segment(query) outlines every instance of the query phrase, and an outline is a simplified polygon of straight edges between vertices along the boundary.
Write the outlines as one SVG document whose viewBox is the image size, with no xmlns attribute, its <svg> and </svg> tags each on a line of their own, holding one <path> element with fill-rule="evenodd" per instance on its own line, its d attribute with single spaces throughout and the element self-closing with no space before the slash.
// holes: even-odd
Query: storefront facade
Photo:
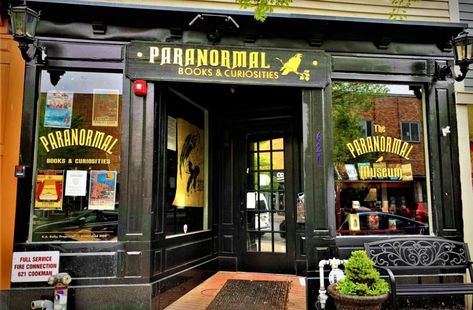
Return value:
<svg viewBox="0 0 473 310">
<path fill-rule="evenodd" d="M 59 269 L 73 277 L 70 301 L 78 309 L 93 308 L 99 293 L 107 306 L 166 307 L 167 293 L 192 281 L 198 282 L 220 269 L 296 274 L 308 276 L 308 306 L 314 305 L 318 260 L 335 256 L 344 257 L 367 241 L 398 235 L 436 235 L 457 240 L 464 239 L 459 177 L 457 130 L 452 78 L 437 79 L 438 67 L 452 61 L 449 39 L 464 29 L 462 24 L 418 22 L 414 23 L 312 17 L 274 18 L 259 26 L 250 16 L 234 14 L 200 15 L 194 10 L 153 10 L 99 6 L 93 8 L 34 2 L 35 8 L 43 11 L 37 35 L 47 52 L 47 62 L 27 64 L 20 154 L 28 172 L 18 181 L 14 252 L 60 251 Z M 13 280 L 9 306 L 20 309 L 48 291 L 46 283 L 23 281 L 18 273 Z M 74 16 L 73 23 L 65 17 Z"/>
</svg>

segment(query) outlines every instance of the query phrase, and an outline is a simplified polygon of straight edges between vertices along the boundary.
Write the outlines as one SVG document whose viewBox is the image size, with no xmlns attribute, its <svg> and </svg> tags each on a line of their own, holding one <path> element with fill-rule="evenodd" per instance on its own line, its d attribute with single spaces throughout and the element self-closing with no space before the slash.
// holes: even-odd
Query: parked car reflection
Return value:
<svg viewBox="0 0 473 310">
<path fill-rule="evenodd" d="M 33 241 L 91 241 L 116 240 L 118 223 L 118 210 L 83 210 L 85 211 L 74 212 L 71 217 L 40 225 L 34 228 L 33 235 Z"/>
<path fill-rule="evenodd" d="M 370 234 L 377 233 L 400 234 L 428 234 L 428 224 L 424 223 L 408 218 L 399 215 L 382 212 L 368 211 L 370 212 L 362 212 L 350 214 L 345 214 L 345 218 L 341 225 L 337 228 L 337 234 L 342 235 L 347 235 Z"/>
</svg>

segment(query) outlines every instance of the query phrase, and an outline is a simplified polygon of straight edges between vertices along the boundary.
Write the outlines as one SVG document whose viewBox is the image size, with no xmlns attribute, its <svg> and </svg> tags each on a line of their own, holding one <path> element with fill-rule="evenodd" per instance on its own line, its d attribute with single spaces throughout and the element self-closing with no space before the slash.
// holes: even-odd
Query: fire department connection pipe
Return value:
<svg viewBox="0 0 473 310">
<path fill-rule="evenodd" d="M 36 300 L 31 302 L 31 309 L 40 309 L 53 310 L 53 302 L 49 300 Z"/>
<path fill-rule="evenodd" d="M 329 274 L 329 279 L 330 283 L 334 283 L 341 279 L 339 277 L 337 280 L 337 273 L 332 273 L 332 271 L 336 270 L 340 271 L 338 267 L 339 265 L 343 264 L 348 260 L 343 260 L 335 258 L 325 260 L 321 260 L 319 263 L 319 274 L 320 284 L 319 291 L 318 302 L 320 306 L 320 309 L 325 309 L 326 303 L 328 297 L 326 293 L 325 285 L 324 268 L 326 265 L 330 265 L 332 269 L 330 276 Z"/>
</svg>

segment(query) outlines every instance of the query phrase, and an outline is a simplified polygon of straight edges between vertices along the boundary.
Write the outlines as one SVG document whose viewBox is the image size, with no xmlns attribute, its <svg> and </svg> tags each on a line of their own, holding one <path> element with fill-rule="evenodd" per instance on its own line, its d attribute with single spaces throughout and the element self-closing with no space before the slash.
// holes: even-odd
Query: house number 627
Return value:
<svg viewBox="0 0 473 310">
<path fill-rule="evenodd" d="M 322 145 L 321 136 L 320 132 L 318 132 L 316 136 L 316 161 L 318 166 L 321 166 Z"/>
</svg>

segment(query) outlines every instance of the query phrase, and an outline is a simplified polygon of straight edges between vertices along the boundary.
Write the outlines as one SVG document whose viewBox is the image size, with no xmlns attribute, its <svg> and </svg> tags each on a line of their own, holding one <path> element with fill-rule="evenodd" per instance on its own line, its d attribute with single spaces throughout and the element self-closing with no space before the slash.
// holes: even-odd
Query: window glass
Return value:
<svg viewBox="0 0 473 310">
<path fill-rule="evenodd" d="M 201 107 L 191 102 L 183 96 L 176 92 L 170 92 L 166 107 L 168 117 L 166 164 L 167 173 L 166 177 L 168 181 L 165 191 L 165 232 L 167 236 L 179 235 L 208 229 L 208 199 L 207 195 L 208 185 L 208 154 L 207 111 Z"/>
<path fill-rule="evenodd" d="M 362 136 L 364 137 L 371 136 L 372 134 L 372 121 L 370 120 L 362 120 L 361 119 L 360 124 L 362 128 Z"/>
<path fill-rule="evenodd" d="M 401 122 L 402 140 L 408 142 L 419 142 L 420 137 L 419 134 L 419 124 L 415 122 Z"/>
<path fill-rule="evenodd" d="M 31 240 L 36 242 L 47 241 L 105 241 L 116 240 L 117 235 L 119 195 L 120 155 L 120 118 L 122 98 L 122 73 L 111 73 L 60 71 L 42 71 L 37 113 L 37 122 L 32 209 L 30 236 Z"/>
<path fill-rule="evenodd" d="M 395 234 L 429 234 L 428 198 L 426 184 L 426 163 L 425 148 L 419 128 L 423 123 L 423 102 L 407 89 L 397 85 L 386 85 L 367 83 L 336 82 L 333 86 L 333 105 L 334 145 L 333 152 L 336 198 L 337 235 Z M 372 133 L 365 136 L 366 128 L 362 119 L 372 121 Z M 420 143 L 410 144 L 414 135 Z M 409 140 L 404 139 L 408 134 Z"/>
<path fill-rule="evenodd" d="M 472 106 L 468 106 L 468 117 L 469 139 L 470 159 L 472 169 L 471 173 L 472 187 L 473 185 L 473 108 Z"/>
</svg>

